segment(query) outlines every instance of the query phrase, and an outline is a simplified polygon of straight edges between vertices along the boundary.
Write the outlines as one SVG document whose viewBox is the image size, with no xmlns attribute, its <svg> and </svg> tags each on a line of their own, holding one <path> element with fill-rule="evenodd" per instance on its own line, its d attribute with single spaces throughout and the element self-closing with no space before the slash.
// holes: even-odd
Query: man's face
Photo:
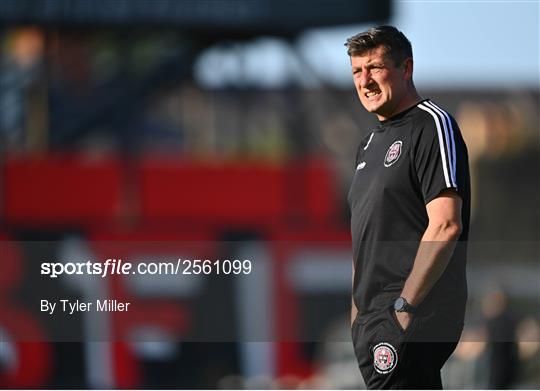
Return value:
<svg viewBox="0 0 540 391">
<path fill-rule="evenodd" d="M 359 98 L 366 110 L 377 115 L 379 120 L 385 120 L 398 113 L 407 107 L 402 107 L 410 84 L 407 82 L 410 78 L 409 72 L 412 72 L 412 63 L 408 63 L 408 59 L 397 68 L 393 60 L 386 56 L 384 47 L 378 47 L 361 55 L 355 55 L 351 56 L 351 64 L 354 82 Z"/>
</svg>

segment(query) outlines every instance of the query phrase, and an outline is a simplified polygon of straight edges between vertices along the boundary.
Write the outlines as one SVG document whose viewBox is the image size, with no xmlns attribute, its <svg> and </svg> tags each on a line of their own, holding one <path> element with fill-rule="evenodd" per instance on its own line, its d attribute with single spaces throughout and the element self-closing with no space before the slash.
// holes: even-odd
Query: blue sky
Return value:
<svg viewBox="0 0 540 391">
<path fill-rule="evenodd" d="M 540 4 L 538 0 L 530 1 L 442 1 L 402 0 L 394 2 L 394 15 L 389 22 L 404 32 L 412 42 L 415 60 L 415 80 L 418 87 L 443 88 L 534 88 L 539 86 Z M 246 45 L 235 48 L 232 56 L 230 49 L 213 49 L 201 58 L 198 74 L 209 85 L 219 86 L 223 80 L 239 77 L 248 82 L 256 81 L 264 86 L 279 86 L 292 74 L 301 79 L 309 86 L 317 83 L 304 68 L 306 66 L 290 55 L 291 51 L 283 42 L 271 37 L 262 37 Z M 351 82 L 349 61 L 343 43 L 347 37 L 366 29 L 370 25 L 357 25 L 344 27 L 319 29 L 307 31 L 299 37 L 294 46 L 320 78 L 345 87 Z"/>
</svg>

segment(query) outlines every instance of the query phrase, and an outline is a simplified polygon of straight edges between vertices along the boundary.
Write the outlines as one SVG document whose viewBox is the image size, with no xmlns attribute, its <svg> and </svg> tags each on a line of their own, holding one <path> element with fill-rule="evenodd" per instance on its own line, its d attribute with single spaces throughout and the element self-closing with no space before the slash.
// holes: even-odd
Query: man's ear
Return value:
<svg viewBox="0 0 540 391">
<path fill-rule="evenodd" d="M 413 70 L 413 61 L 412 57 L 409 57 L 404 60 L 404 65 L 403 63 L 404 69 L 404 79 L 407 80 L 412 80 Z"/>
</svg>

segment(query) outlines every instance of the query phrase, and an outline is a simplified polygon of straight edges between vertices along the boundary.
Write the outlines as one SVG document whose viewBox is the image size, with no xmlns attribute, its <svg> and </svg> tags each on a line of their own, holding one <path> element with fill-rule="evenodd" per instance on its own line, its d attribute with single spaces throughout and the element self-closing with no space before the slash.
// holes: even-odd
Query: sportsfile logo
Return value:
<svg viewBox="0 0 540 391">
<path fill-rule="evenodd" d="M 250 274 L 252 270 L 252 262 L 248 259 L 243 260 L 233 259 L 217 259 L 213 260 L 205 259 L 178 259 L 177 261 L 165 262 L 130 262 L 119 259 L 108 259 L 104 262 L 94 262 L 90 261 L 82 262 L 43 262 L 41 265 L 41 275 L 45 275 L 52 279 L 62 275 L 96 275 L 104 278 L 110 275 L 128 275 L 133 274 L 148 275 L 181 275 L 202 274 L 206 275 L 213 274 L 221 275 L 236 274 Z"/>
<path fill-rule="evenodd" d="M 98 275 L 103 278 L 109 275 L 120 275 L 132 273 L 132 266 L 131 262 L 125 262 L 120 259 L 108 259 L 104 262 L 94 262 L 90 261 L 82 262 L 43 262 L 41 265 L 41 275 L 45 275 L 51 278 L 56 278 L 60 275 L 71 275 L 76 274 L 80 275 L 84 274 L 91 275 Z"/>
</svg>

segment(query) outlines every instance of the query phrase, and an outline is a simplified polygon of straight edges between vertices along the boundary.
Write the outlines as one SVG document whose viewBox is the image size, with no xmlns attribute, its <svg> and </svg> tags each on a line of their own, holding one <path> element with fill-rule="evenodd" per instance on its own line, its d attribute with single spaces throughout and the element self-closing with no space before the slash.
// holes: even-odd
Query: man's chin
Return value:
<svg viewBox="0 0 540 391">
<path fill-rule="evenodd" d="M 379 114 L 381 107 L 380 105 L 376 105 L 372 104 L 366 105 L 364 103 L 364 108 L 370 113 L 375 114 Z"/>
<path fill-rule="evenodd" d="M 365 110 L 369 112 L 372 112 L 374 105 L 371 104 L 371 102 L 360 99 L 360 101 Z"/>
<path fill-rule="evenodd" d="M 385 106 L 385 102 L 378 102 L 376 103 L 372 102 L 368 102 L 368 104 L 364 105 L 364 108 L 370 113 L 375 114 L 378 116 L 382 117 L 386 117 L 388 113 L 388 108 L 386 104 Z"/>
</svg>

